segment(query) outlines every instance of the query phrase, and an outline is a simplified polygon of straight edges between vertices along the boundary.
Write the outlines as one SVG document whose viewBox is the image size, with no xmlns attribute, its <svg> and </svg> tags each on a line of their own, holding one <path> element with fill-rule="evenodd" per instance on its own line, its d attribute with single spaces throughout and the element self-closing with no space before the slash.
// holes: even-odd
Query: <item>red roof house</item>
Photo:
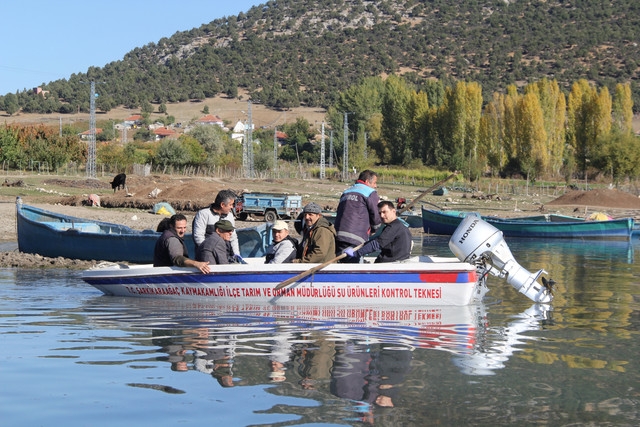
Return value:
<svg viewBox="0 0 640 427">
<path fill-rule="evenodd" d="M 223 128 L 224 124 L 224 123 L 222 119 L 218 116 L 209 114 L 197 120 L 198 125 L 199 124 L 208 125 L 217 125 Z"/>
</svg>

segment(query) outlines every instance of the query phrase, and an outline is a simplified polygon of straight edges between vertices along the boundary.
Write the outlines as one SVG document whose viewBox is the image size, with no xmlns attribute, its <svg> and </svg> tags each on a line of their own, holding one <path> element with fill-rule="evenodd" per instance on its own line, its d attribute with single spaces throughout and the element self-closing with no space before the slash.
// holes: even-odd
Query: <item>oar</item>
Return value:
<svg viewBox="0 0 640 427">
<path fill-rule="evenodd" d="M 312 268 L 301 273 L 276 285 L 275 290 L 278 290 L 289 285 L 298 281 L 310 275 L 343 258 L 347 256 L 344 252 L 332 259 Z M 356 251 L 361 248 L 364 244 L 364 243 L 352 248 Z"/>
<path fill-rule="evenodd" d="M 412 208 L 415 203 L 426 195 L 434 190 L 446 182 L 457 176 L 457 171 L 450 175 L 446 178 L 438 182 L 423 192 L 410 203 L 401 209 L 396 212 L 398 216 L 406 210 Z"/>
</svg>

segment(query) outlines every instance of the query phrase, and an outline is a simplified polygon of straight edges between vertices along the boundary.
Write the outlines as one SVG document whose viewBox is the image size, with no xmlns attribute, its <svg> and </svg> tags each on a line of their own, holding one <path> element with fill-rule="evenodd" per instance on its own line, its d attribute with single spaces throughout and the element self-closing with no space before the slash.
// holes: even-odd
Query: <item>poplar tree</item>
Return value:
<svg viewBox="0 0 640 427">
<path fill-rule="evenodd" d="M 390 149 L 390 160 L 392 164 L 408 164 L 412 158 L 409 129 L 410 129 L 409 105 L 411 100 L 411 92 L 403 78 L 394 75 L 390 75 L 385 82 L 385 91 L 383 99 L 382 108 L 383 119 L 382 132 L 383 138 Z"/>
<path fill-rule="evenodd" d="M 622 84 L 620 83 L 616 85 L 612 108 L 613 109 L 612 114 L 613 125 L 621 134 L 632 134 L 633 132 L 632 124 L 633 116 L 633 103 L 630 84 L 628 83 Z"/>
<path fill-rule="evenodd" d="M 517 118 L 517 106 L 520 97 L 514 84 L 507 87 L 507 93 L 504 99 L 504 148 L 507 159 L 508 162 L 517 161 L 517 131 L 518 127 Z"/>
<path fill-rule="evenodd" d="M 492 100 L 485 106 L 484 111 L 480 120 L 479 133 L 479 151 L 482 158 L 486 159 L 487 164 L 490 169 L 492 176 L 496 176 L 503 167 L 506 159 L 504 146 L 505 142 L 504 126 L 505 106 L 504 95 L 494 91 Z"/>
<path fill-rule="evenodd" d="M 420 159 L 424 163 L 427 158 L 427 149 L 429 129 L 429 111 L 430 111 L 427 93 L 421 91 L 419 92 L 413 92 L 411 98 L 409 106 L 411 145 L 410 149 L 413 154 L 414 158 Z"/>
<path fill-rule="evenodd" d="M 548 165 L 543 172 L 558 176 L 562 167 L 564 151 L 564 147 L 566 139 L 565 131 L 566 119 L 566 99 L 555 80 L 542 79 L 540 81 L 530 84 L 526 87 L 525 92 L 534 92 L 538 98 L 543 115 L 544 128 L 546 132 L 547 139 L 545 144 L 548 158 Z"/>
<path fill-rule="evenodd" d="M 479 84 L 475 83 L 457 82 L 453 88 L 447 88 L 442 109 L 442 124 L 445 137 L 444 144 L 445 149 L 450 153 L 450 167 L 461 170 L 467 170 L 475 175 L 477 174 L 476 156 L 479 126 L 482 104 L 481 88 Z"/>
<path fill-rule="evenodd" d="M 547 139 L 547 135 L 544 126 L 543 112 L 536 94 L 534 91 L 530 91 L 519 98 L 517 113 L 518 120 L 517 139 L 517 153 L 520 166 L 523 171 L 527 173 L 527 178 L 537 176 L 546 169 L 549 163 L 549 158 L 546 145 Z"/>
</svg>

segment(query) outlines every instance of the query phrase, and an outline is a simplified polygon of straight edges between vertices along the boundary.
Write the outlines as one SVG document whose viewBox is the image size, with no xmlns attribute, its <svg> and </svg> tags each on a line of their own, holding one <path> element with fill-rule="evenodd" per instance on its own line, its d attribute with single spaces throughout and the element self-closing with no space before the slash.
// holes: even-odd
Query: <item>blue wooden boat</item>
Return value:
<svg viewBox="0 0 640 427">
<path fill-rule="evenodd" d="M 63 257 L 71 259 L 137 263 L 142 264 L 152 263 L 155 243 L 161 233 L 151 230 L 138 230 L 122 225 L 74 217 L 45 210 L 23 204 L 21 199 L 17 197 L 16 209 L 18 248 L 21 252 L 37 254 L 49 257 Z M 237 229 L 241 255 L 245 257 L 263 257 L 270 240 L 270 231 L 264 223 L 256 227 Z M 191 258 L 196 254 L 191 234 L 186 234 L 185 239 Z"/>
<path fill-rule="evenodd" d="M 493 216 L 482 216 L 476 212 L 450 211 L 441 211 L 423 208 L 422 209 L 423 229 L 425 233 L 434 234 L 451 235 L 464 218 L 469 215 L 480 217 L 493 226 L 502 231 L 504 236 L 508 237 L 531 238 L 597 239 L 622 239 L 627 240 L 631 238 L 634 226 L 634 218 L 626 218 L 601 221 L 595 221 L 559 215 L 541 215 L 517 218 L 501 218 Z"/>
</svg>

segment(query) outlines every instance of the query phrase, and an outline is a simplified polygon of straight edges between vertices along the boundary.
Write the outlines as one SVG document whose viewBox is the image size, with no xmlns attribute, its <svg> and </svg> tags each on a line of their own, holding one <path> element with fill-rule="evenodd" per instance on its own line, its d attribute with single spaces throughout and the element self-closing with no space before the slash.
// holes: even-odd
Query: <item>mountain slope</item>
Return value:
<svg viewBox="0 0 640 427">
<path fill-rule="evenodd" d="M 577 79 L 586 78 L 600 85 L 612 86 L 618 82 L 632 81 L 635 104 L 640 104 L 636 82 L 639 76 L 640 3 L 635 0 L 604 1 L 592 0 L 505 1 L 395 0 L 368 1 L 360 0 L 273 0 L 233 17 L 220 19 L 133 50 L 121 60 L 48 85 L 47 90 L 73 107 L 87 108 L 86 89 L 79 81 L 89 79 L 104 82 L 98 107 L 106 110 L 115 105 L 140 106 L 147 102 L 157 103 L 202 99 L 221 93 L 236 97 L 238 86 L 247 89 L 254 101 L 281 108 L 303 105 L 326 106 L 332 103 L 337 93 L 366 76 L 401 73 L 417 82 L 426 78 L 473 80 L 481 83 L 485 98 L 512 83 L 521 84 L 544 77 L 555 78 L 566 90 Z M 22 108 L 57 110 L 54 100 L 49 107 L 29 93 L 20 98 Z"/>
</svg>

